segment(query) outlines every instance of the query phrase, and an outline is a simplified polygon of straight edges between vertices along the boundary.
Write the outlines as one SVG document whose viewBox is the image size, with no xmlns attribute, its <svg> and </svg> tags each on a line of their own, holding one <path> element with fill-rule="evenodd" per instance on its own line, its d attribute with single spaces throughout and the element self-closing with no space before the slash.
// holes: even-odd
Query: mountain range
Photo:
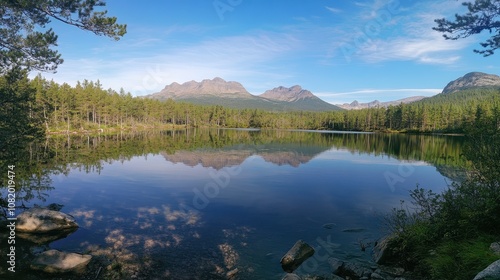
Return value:
<svg viewBox="0 0 500 280">
<path fill-rule="evenodd" d="M 394 106 L 402 103 L 406 104 L 420 101 L 429 100 L 434 98 L 439 98 L 445 95 L 456 92 L 473 88 L 483 88 L 500 87 L 500 76 L 478 72 L 471 72 L 448 83 L 440 94 L 431 97 L 415 96 L 388 102 L 380 102 L 376 100 L 366 103 L 360 103 L 356 100 L 351 103 L 337 104 L 337 106 L 347 110 L 353 110 L 377 107 L 387 107 L 392 105 Z"/>
<path fill-rule="evenodd" d="M 415 96 L 388 102 L 381 102 L 377 100 L 366 103 L 353 102 L 333 105 L 322 100 L 309 91 L 298 85 L 293 86 L 289 88 L 281 86 L 266 91 L 259 95 L 253 95 L 248 92 L 241 83 L 233 81 L 226 81 L 221 78 L 217 77 L 211 80 L 205 79 L 200 82 L 192 81 L 181 84 L 175 82 L 167 86 L 159 92 L 146 96 L 148 98 L 163 100 L 172 99 L 178 101 L 202 105 L 220 105 L 231 108 L 240 109 L 261 109 L 271 111 L 336 111 L 345 109 L 352 110 L 379 107 L 387 107 L 391 105 L 397 105 L 401 103 L 413 103 L 427 98 L 420 96 Z M 481 87 L 500 87 L 500 76 L 478 72 L 471 72 L 455 80 L 448 83 L 440 95 L 451 93 L 466 89 Z"/>
<path fill-rule="evenodd" d="M 393 101 L 383 102 L 376 100 L 366 103 L 360 103 L 356 100 L 350 103 L 338 104 L 336 106 L 340 107 L 347 110 L 356 110 L 370 108 L 385 107 L 398 105 L 402 103 L 406 104 L 409 103 L 415 102 L 421 100 L 425 98 L 425 96 L 414 96 L 410 97 Z"/>
<path fill-rule="evenodd" d="M 263 109 L 273 111 L 330 111 L 342 110 L 341 108 L 326 102 L 317 97 L 309 91 L 304 89 L 297 85 L 290 88 L 281 86 L 267 91 L 260 95 L 251 95 L 240 83 L 232 81 L 226 81 L 221 78 L 217 77 L 211 80 L 206 79 L 199 82 L 191 81 L 181 84 L 175 82 L 167 86 L 162 90 L 146 97 L 161 100 L 173 99 L 173 100 L 203 105 L 220 105 L 232 108 L 241 109 Z"/>
</svg>

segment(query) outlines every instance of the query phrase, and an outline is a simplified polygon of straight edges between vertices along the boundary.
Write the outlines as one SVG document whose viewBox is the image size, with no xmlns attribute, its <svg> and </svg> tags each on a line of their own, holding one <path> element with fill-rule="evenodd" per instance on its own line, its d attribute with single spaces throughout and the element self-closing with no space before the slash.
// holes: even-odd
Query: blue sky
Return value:
<svg viewBox="0 0 500 280">
<path fill-rule="evenodd" d="M 337 0 L 282 1 L 246 0 L 171 0 L 126 1 L 108 0 L 106 8 L 110 15 L 118 17 L 119 22 L 128 24 L 128 32 L 119 42 L 55 22 L 50 25 L 59 36 L 58 48 L 65 61 L 55 74 L 43 73 L 46 78 L 75 85 L 77 81 L 99 79 L 105 89 L 110 88 L 118 90 L 122 88 L 136 96 L 154 93 L 173 82 L 199 81 L 216 77 L 239 82 L 252 94 L 260 94 L 273 87 L 301 85 L 329 103 L 368 102 L 373 100 L 388 101 L 418 95 L 430 96 L 440 92 L 448 82 L 473 71 L 500 74 L 500 54 L 485 58 L 472 52 L 487 35 L 456 41 L 444 41 L 441 34 L 432 30 L 435 18 L 450 17 L 465 10 L 457 0 L 361 0 L 357 1 Z"/>
</svg>

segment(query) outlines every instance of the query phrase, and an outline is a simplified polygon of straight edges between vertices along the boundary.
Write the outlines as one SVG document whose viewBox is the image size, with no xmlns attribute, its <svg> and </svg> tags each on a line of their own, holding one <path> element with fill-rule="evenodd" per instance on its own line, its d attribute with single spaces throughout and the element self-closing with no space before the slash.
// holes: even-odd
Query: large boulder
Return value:
<svg viewBox="0 0 500 280">
<path fill-rule="evenodd" d="M 29 209 L 17 216 L 16 230 L 19 232 L 40 233 L 46 233 L 54 231 L 68 230 L 71 229 L 78 228 L 78 225 L 73 217 L 67 214 L 61 212 L 37 207 Z"/>
<path fill-rule="evenodd" d="M 395 244 L 394 239 L 392 236 L 386 236 L 378 241 L 374 247 L 373 250 L 373 258 L 376 263 L 380 265 L 385 264 L 389 264 L 393 263 L 395 258 L 397 258 L 397 254 L 395 252 L 395 247 L 394 249 Z"/>
<path fill-rule="evenodd" d="M 475 276 L 473 280 L 489 280 L 500 279 L 500 260 L 497 260 Z"/>
<path fill-rule="evenodd" d="M 291 273 L 298 268 L 301 264 L 315 253 L 314 249 L 309 245 L 303 241 L 299 239 L 294 245 L 282 258 L 280 262 L 282 267 L 285 272 Z"/>
<path fill-rule="evenodd" d="M 35 270 L 40 270 L 49 273 L 60 273 L 77 272 L 81 272 L 86 266 L 90 261 L 92 257 L 91 255 L 83 255 L 75 253 L 71 253 L 63 252 L 56 250 L 48 250 L 38 255 L 33 261 L 30 267 Z"/>
</svg>

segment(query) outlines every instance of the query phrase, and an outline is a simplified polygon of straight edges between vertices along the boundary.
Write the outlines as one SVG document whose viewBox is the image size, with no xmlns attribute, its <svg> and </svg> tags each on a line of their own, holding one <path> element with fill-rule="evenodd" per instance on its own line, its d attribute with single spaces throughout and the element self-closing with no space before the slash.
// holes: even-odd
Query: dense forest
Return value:
<svg viewBox="0 0 500 280">
<path fill-rule="evenodd" d="M 9 84 L 7 76 L 0 78 L 0 87 L 3 92 L 18 92 L 15 98 L 5 97 L 7 102 L 22 99 L 23 108 L 18 108 L 10 115 L 22 115 L 19 110 L 27 112 L 24 117 L 29 118 L 34 125 L 42 127 L 45 132 L 79 132 L 113 129 L 134 129 L 159 126 L 186 127 L 268 128 L 328 130 L 366 131 L 454 132 L 461 133 L 475 121 L 484 118 L 492 117 L 500 125 L 500 90 L 491 88 L 470 89 L 447 95 L 442 94 L 410 104 L 402 104 L 385 108 L 374 108 L 347 111 L 315 112 L 296 111 L 292 112 L 275 112 L 256 109 L 234 109 L 221 106 L 204 106 L 178 102 L 172 100 L 162 101 L 133 96 L 122 89 L 118 92 L 111 89 L 105 90 L 99 82 L 88 81 L 78 82 L 74 87 L 65 83 L 61 85 L 53 81 L 49 81 L 40 76 L 30 80 L 25 77 L 14 84 Z M 31 90 L 31 95 L 22 93 Z M 6 115 L 4 120 L 10 116 Z M 3 111 L 8 114 L 8 110 Z"/>
</svg>

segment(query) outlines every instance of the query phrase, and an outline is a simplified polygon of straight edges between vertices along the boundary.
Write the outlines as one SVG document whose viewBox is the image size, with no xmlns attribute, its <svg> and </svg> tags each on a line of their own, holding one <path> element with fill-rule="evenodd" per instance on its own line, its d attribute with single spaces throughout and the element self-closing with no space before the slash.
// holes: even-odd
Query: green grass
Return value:
<svg viewBox="0 0 500 280">
<path fill-rule="evenodd" d="M 500 258 L 495 255 L 489 249 L 490 244 L 496 240 L 489 236 L 482 236 L 472 240 L 458 241 L 444 241 L 439 244 L 424 261 L 429 270 L 431 279 L 469 280 L 473 279 L 475 275 Z"/>
</svg>

